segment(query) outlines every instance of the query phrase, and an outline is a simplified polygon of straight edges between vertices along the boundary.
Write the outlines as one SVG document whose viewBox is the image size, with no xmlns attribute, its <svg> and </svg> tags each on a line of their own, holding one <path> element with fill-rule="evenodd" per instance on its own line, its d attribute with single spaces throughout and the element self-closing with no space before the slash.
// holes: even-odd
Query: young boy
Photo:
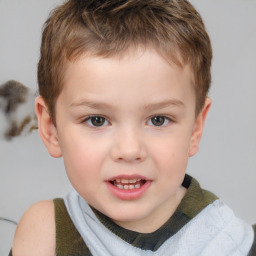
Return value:
<svg viewBox="0 0 256 256">
<path fill-rule="evenodd" d="M 255 255 L 255 239 L 252 227 L 235 217 L 232 211 L 212 193 L 201 189 L 197 181 L 185 173 L 188 159 L 197 153 L 204 124 L 211 102 L 207 95 L 211 79 L 210 69 L 212 54 L 210 41 L 200 16 L 188 1 L 182 0 L 98 0 L 69 0 L 52 12 L 44 27 L 41 49 L 41 56 L 38 68 L 39 95 L 35 105 L 40 135 L 51 156 L 56 157 L 63 157 L 67 174 L 74 189 L 66 198 L 40 202 L 32 206 L 24 215 L 20 222 L 15 235 L 12 254 L 15 256 L 44 255 L 119 255 L 129 256 L 134 255 L 219 255 Z"/>
</svg>

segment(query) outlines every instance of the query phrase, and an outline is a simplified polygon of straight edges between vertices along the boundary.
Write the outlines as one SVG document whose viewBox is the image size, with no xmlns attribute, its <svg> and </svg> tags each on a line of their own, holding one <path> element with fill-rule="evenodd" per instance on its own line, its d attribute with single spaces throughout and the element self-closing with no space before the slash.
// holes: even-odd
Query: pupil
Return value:
<svg viewBox="0 0 256 256">
<path fill-rule="evenodd" d="M 165 118 L 161 116 L 157 116 L 152 118 L 152 123 L 157 126 L 160 126 L 164 124 Z"/>
<path fill-rule="evenodd" d="M 105 120 L 105 118 L 97 116 L 96 117 L 92 117 L 91 121 L 94 126 L 102 126 L 104 124 Z"/>
</svg>

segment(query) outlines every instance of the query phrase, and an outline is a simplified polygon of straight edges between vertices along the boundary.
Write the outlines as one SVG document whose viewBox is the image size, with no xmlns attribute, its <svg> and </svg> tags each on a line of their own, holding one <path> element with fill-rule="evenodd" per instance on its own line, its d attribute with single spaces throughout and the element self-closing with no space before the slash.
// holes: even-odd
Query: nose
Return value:
<svg viewBox="0 0 256 256">
<path fill-rule="evenodd" d="M 119 131 L 115 134 L 114 140 L 112 146 L 111 154 L 112 158 L 114 161 L 135 162 L 139 162 L 143 161 L 146 157 L 145 143 L 144 142 L 142 134 L 135 129 L 131 128 L 127 129 L 123 129 Z"/>
</svg>

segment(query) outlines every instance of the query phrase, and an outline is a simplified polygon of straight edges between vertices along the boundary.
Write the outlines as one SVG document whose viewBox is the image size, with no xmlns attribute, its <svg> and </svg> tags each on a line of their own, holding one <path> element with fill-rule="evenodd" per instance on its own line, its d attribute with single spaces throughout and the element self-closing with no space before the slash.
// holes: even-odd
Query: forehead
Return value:
<svg viewBox="0 0 256 256">
<path fill-rule="evenodd" d="M 145 94 L 145 90 L 149 96 L 154 94 L 154 97 L 172 87 L 176 94 L 180 87 L 179 93 L 187 94 L 194 97 L 194 78 L 193 73 L 189 65 L 178 65 L 173 62 L 169 62 L 157 52 L 152 49 L 138 49 L 128 51 L 124 54 L 110 57 L 91 56 L 86 54 L 81 56 L 74 61 L 67 62 L 63 90 L 66 94 L 75 95 L 75 93 L 79 99 L 80 93 L 94 94 L 98 96 L 107 99 L 109 94 L 122 94 L 122 98 L 132 94 L 130 93 L 133 89 L 139 94 Z"/>
<path fill-rule="evenodd" d="M 83 62 L 87 62 L 87 67 L 93 69 L 95 66 L 95 62 L 97 66 L 106 64 L 108 67 L 110 63 L 114 64 L 115 63 L 119 66 L 125 68 L 126 64 L 130 63 L 137 66 L 137 68 L 141 67 L 145 67 L 149 65 L 154 60 L 161 60 L 162 64 L 169 65 L 170 67 L 184 69 L 182 68 L 189 70 L 191 77 L 191 82 L 195 83 L 194 82 L 194 71 L 191 66 L 188 62 L 182 59 L 179 49 L 173 48 L 172 52 L 165 50 L 159 50 L 155 48 L 155 46 L 140 45 L 136 46 L 131 46 L 124 51 L 113 53 L 93 54 L 90 52 L 83 51 L 80 55 L 76 56 L 71 56 L 65 60 L 63 64 L 65 68 L 64 77 L 66 79 L 73 67 L 78 65 Z"/>
</svg>

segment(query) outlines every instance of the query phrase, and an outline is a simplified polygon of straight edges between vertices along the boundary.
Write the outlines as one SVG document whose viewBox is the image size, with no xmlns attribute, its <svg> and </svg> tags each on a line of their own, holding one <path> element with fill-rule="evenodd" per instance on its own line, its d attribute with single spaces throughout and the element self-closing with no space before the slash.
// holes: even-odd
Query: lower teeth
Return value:
<svg viewBox="0 0 256 256">
<path fill-rule="evenodd" d="M 137 189 L 141 187 L 141 184 L 129 185 L 115 184 L 114 185 L 120 189 L 128 190 Z"/>
</svg>

